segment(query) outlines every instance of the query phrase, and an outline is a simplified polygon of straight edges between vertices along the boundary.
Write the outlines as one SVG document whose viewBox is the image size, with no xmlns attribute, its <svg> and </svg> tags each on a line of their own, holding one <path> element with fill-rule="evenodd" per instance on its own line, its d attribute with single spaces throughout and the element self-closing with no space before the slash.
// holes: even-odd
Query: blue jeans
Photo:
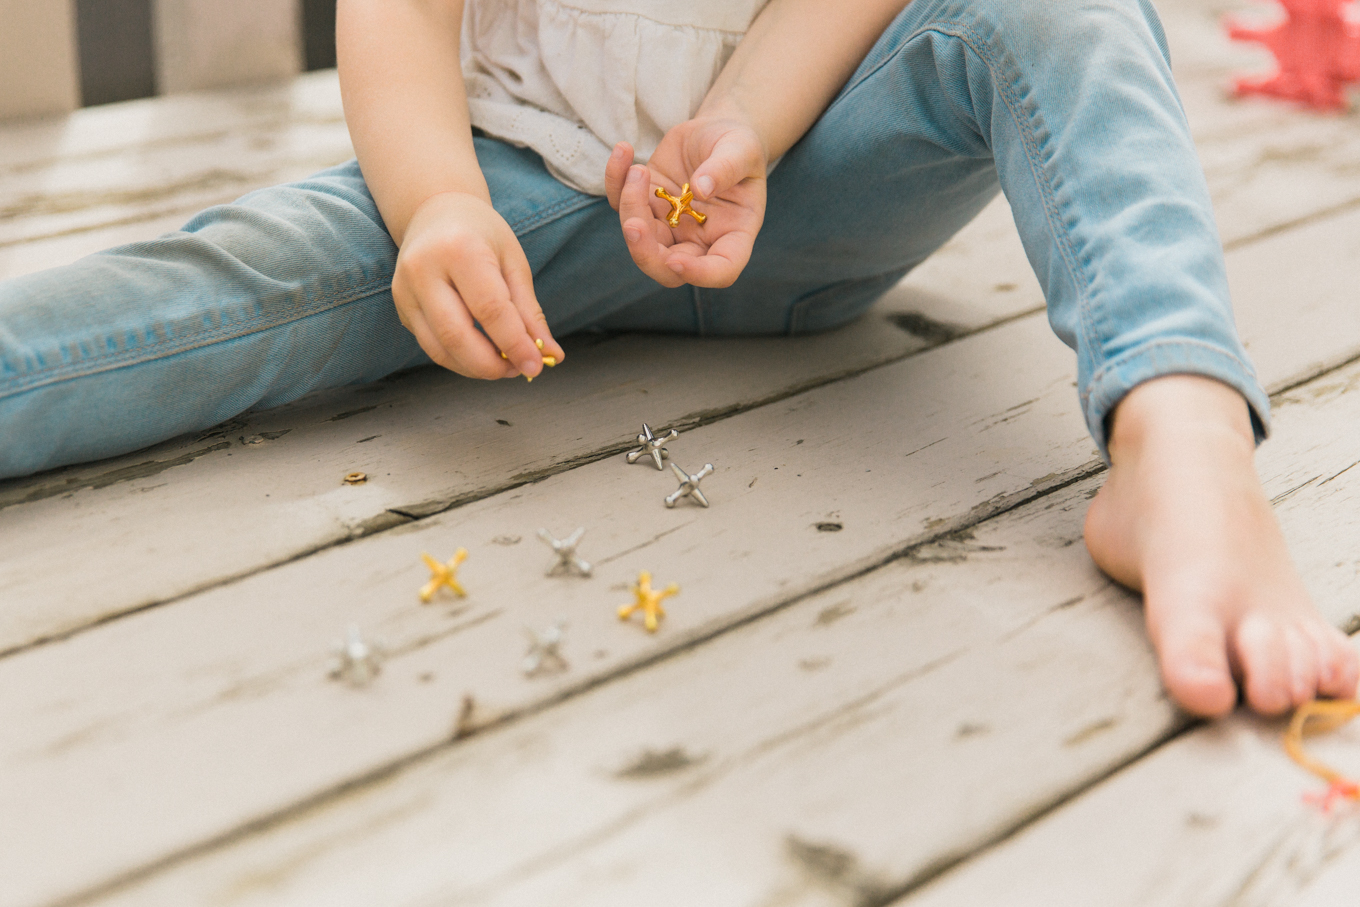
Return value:
<svg viewBox="0 0 1360 907">
<path fill-rule="evenodd" d="M 976 215 L 1000 188 L 1010 202 L 1028 256 L 1044 289 L 1052 328 L 1077 353 L 1080 400 L 1090 431 L 1104 453 L 1106 416 L 1132 386 L 1159 375 L 1190 372 L 1219 379 L 1243 393 L 1263 434 L 1269 405 L 1234 331 L 1222 258 L 1207 192 L 1170 73 L 1162 28 L 1146 0 L 914 0 L 890 27 L 828 110 L 770 174 L 766 222 L 744 275 L 729 289 L 660 288 L 632 265 L 610 206 L 556 182 L 533 152 L 479 136 L 475 144 L 495 205 L 523 243 L 552 331 L 560 337 L 588 327 L 706 334 L 791 334 L 830 328 L 853 318 Z M 327 387 L 369 381 L 428 360 L 395 317 L 390 291 L 396 251 L 355 162 L 291 185 L 262 190 L 198 215 L 180 231 L 0 284 L 0 478 L 122 453 Z"/>
</svg>

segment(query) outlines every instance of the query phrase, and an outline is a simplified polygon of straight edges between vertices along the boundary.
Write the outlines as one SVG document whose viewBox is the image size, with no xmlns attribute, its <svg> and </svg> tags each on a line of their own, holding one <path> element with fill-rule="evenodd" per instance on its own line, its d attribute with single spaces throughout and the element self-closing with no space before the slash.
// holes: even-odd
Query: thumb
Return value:
<svg viewBox="0 0 1360 907">
<path fill-rule="evenodd" d="M 708 156 L 691 175 L 691 186 L 697 198 L 706 200 L 726 192 L 748 177 L 755 176 L 764 176 L 765 165 L 763 152 L 759 144 L 751 136 L 729 131 L 717 140 Z"/>
</svg>

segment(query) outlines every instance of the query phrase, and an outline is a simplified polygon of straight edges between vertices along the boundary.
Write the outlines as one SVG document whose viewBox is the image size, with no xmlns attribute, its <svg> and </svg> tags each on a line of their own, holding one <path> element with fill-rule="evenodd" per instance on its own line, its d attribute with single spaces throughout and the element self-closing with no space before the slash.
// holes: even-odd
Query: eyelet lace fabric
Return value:
<svg viewBox="0 0 1360 907">
<path fill-rule="evenodd" d="M 633 144 L 639 162 L 646 162 L 668 129 L 692 116 L 765 0 L 577 0 L 469 0 L 465 17 L 462 53 L 472 124 L 492 136 L 536 151 L 556 178 L 589 194 L 604 195 L 604 167 L 613 146 L 621 140 Z"/>
</svg>

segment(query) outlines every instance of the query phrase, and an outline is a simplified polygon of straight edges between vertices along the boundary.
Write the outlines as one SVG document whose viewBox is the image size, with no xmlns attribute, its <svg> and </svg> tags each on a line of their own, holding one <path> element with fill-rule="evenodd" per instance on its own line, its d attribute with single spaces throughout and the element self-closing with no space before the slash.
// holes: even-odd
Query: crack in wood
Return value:
<svg viewBox="0 0 1360 907">
<path fill-rule="evenodd" d="M 1224 243 L 1225 254 L 1289 231 L 1314 224 L 1351 211 L 1360 208 L 1360 197 L 1355 197 L 1284 222 L 1273 224 L 1255 232 L 1245 235 Z"/>
<path fill-rule="evenodd" d="M 86 489 L 100 489 L 114 484 L 157 475 L 169 469 L 188 464 L 202 457 L 232 447 L 232 442 L 224 440 L 165 460 L 150 460 L 106 472 L 69 478 L 55 483 L 17 488 L 9 491 L 0 491 L 0 510 L 15 505 L 29 503 Z"/>
</svg>

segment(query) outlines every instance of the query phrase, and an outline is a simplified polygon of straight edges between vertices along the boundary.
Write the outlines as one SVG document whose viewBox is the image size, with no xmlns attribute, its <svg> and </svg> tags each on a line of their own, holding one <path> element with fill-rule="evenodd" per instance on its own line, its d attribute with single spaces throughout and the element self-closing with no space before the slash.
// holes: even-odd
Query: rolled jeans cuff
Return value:
<svg viewBox="0 0 1360 907">
<path fill-rule="evenodd" d="M 1248 403 L 1256 444 L 1262 442 L 1270 432 L 1270 400 L 1260 385 L 1251 366 L 1240 356 L 1212 344 L 1190 339 L 1167 339 L 1142 345 L 1104 364 L 1081 391 L 1081 404 L 1088 428 L 1105 462 L 1110 463 L 1106 420 L 1126 394 L 1139 384 L 1152 379 L 1173 374 L 1190 374 L 1213 378 L 1237 390 Z"/>
</svg>

